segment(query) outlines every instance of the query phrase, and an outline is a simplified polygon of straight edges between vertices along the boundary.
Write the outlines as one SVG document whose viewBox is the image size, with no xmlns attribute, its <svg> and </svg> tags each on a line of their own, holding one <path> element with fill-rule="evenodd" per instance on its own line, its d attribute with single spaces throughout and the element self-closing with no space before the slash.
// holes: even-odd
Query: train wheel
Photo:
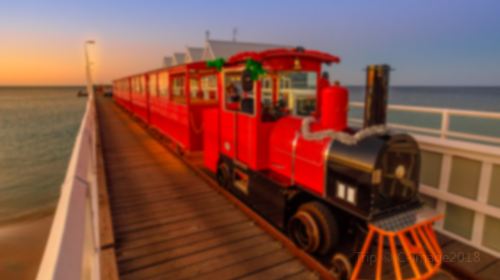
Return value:
<svg viewBox="0 0 500 280">
<path fill-rule="evenodd" d="M 299 247 L 308 252 L 312 253 L 316 252 L 320 244 L 319 228 L 317 223 L 313 217 L 310 212 L 299 210 L 291 219 L 289 222 L 289 233 L 292 239 Z"/>
<path fill-rule="evenodd" d="M 351 277 L 352 272 L 353 268 L 351 263 L 349 259 L 346 255 L 339 253 L 338 253 L 333 256 L 332 261 L 332 274 L 336 277 L 334 278 L 342 280 L 346 279 L 350 279 Z"/>
<path fill-rule="evenodd" d="M 229 188 L 231 180 L 231 175 L 230 170 L 227 164 L 225 163 L 220 163 L 218 167 L 217 176 L 217 180 L 219 184 L 225 188 Z"/>
<path fill-rule="evenodd" d="M 289 233 L 293 241 L 301 248 L 310 253 L 315 253 L 321 255 L 326 255 L 337 245 L 339 236 L 339 230 L 337 222 L 335 218 L 327 206 L 319 202 L 311 202 L 302 205 L 293 217 L 289 220 Z"/>
</svg>

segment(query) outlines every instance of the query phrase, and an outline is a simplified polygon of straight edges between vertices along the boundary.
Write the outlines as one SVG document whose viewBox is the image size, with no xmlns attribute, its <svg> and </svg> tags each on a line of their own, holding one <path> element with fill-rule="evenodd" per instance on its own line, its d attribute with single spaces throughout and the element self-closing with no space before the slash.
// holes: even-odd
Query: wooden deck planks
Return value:
<svg viewBox="0 0 500 280">
<path fill-rule="evenodd" d="M 120 278 L 131 279 L 157 278 L 162 279 L 187 279 L 191 278 L 216 279 L 229 279 L 243 277 L 250 279 L 276 279 L 286 277 L 305 277 L 309 279 L 318 278 L 301 263 L 223 197 L 209 187 L 178 159 L 153 139 L 135 122 L 108 99 L 98 98 L 98 107 L 103 149 L 115 239 L 115 247 Z"/>
<path fill-rule="evenodd" d="M 437 236 L 442 247 L 443 255 L 443 262 L 450 263 L 459 268 L 468 272 L 478 278 L 487 280 L 500 279 L 500 263 L 499 259 L 466 244 L 440 234 Z"/>
</svg>

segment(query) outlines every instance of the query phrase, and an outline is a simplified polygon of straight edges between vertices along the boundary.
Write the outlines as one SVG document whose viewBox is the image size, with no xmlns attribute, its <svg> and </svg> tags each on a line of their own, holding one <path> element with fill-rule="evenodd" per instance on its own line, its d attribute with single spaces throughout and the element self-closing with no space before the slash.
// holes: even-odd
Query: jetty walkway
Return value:
<svg viewBox="0 0 500 280">
<path fill-rule="evenodd" d="M 97 98 L 98 115 L 109 197 L 115 241 L 115 249 L 119 275 L 121 279 L 142 279 L 149 278 L 176 279 L 192 278 L 207 279 L 230 279 L 234 278 L 253 279 L 317 279 L 315 275 L 275 240 L 220 194 L 216 192 L 179 159 L 153 138 L 135 121 L 109 99 Z"/>
</svg>

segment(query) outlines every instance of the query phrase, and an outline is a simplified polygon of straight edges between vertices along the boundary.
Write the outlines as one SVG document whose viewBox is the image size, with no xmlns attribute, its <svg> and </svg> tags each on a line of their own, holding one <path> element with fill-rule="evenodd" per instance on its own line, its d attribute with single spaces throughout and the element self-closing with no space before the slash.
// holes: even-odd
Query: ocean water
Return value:
<svg viewBox="0 0 500 280">
<path fill-rule="evenodd" d="M 70 155 L 85 107 L 86 98 L 76 98 L 77 87 L 46 87 L 42 88 L 26 87 L 0 87 L 0 225 L 17 221 L 49 215 L 54 209 L 57 200 L 60 187 L 63 180 Z"/>
<path fill-rule="evenodd" d="M 483 111 L 500 112 L 500 86 L 496 87 L 447 87 L 441 86 L 437 87 L 421 86 L 399 86 L 395 87 L 391 87 L 389 94 L 389 104 L 398 104 L 418 106 L 450 108 L 468 110 Z M 350 86 L 350 101 L 364 101 L 365 88 L 362 86 Z"/>
</svg>

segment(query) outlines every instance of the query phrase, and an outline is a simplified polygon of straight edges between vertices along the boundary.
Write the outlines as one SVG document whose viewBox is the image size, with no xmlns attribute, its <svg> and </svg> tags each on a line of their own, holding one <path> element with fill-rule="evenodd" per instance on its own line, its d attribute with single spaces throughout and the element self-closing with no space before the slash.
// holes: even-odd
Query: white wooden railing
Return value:
<svg viewBox="0 0 500 280">
<path fill-rule="evenodd" d="M 37 279 L 99 279 L 100 275 L 99 258 L 100 250 L 97 176 L 96 153 L 96 112 L 93 92 L 90 91 L 85 113 L 83 117 L 72 153 L 65 179 L 61 187 L 60 195 L 49 236 L 38 273 Z"/>
<path fill-rule="evenodd" d="M 443 234 L 470 245 L 497 257 L 500 257 L 500 251 L 494 249 L 484 245 L 483 240 L 485 231 L 492 230 L 485 227 L 485 218 L 488 216 L 500 220 L 500 208 L 492 205 L 488 204 L 488 199 L 493 188 L 500 187 L 492 185 L 492 173 L 494 165 L 500 166 L 500 148 L 493 147 L 460 141 L 446 140 L 424 136 L 416 136 L 417 141 L 419 142 L 420 148 L 424 151 L 436 153 L 442 155 L 440 170 L 440 179 L 437 186 L 429 186 L 423 183 L 420 186 L 420 193 L 436 199 L 436 210 L 441 213 L 445 213 L 445 219 L 440 221 L 436 225 L 436 229 Z M 473 198 L 463 196 L 450 191 L 453 162 L 458 158 L 465 159 L 480 163 L 477 186 L 469 186 L 472 188 L 477 188 L 477 195 Z M 460 235 L 446 228 L 445 223 L 446 219 L 455 219 L 452 217 L 446 217 L 447 209 L 450 203 L 471 211 L 473 214 L 471 236 L 467 238 Z"/>
<path fill-rule="evenodd" d="M 394 129 L 403 130 L 420 134 L 433 135 L 437 136 L 443 139 L 457 139 L 475 142 L 481 142 L 495 145 L 500 144 L 500 137 L 482 135 L 475 133 L 455 131 L 449 128 L 453 117 L 464 117 L 483 120 L 495 120 L 500 122 L 500 113 L 492 112 L 485 112 L 466 110 L 451 109 L 445 108 L 424 107 L 401 105 L 388 105 L 389 112 L 405 112 L 418 113 L 424 115 L 426 114 L 439 115 L 441 120 L 440 128 L 431 128 L 423 126 L 412 125 L 399 123 L 389 123 L 389 126 Z M 360 102 L 350 102 L 350 108 L 364 108 L 364 103 Z M 358 124 L 362 123 L 362 120 L 358 118 L 354 118 L 349 121 Z"/>
<path fill-rule="evenodd" d="M 428 170 L 422 172 L 439 172 L 439 179 L 435 186 L 430 186 L 422 183 L 420 189 L 421 193 L 437 201 L 435 207 L 438 212 L 445 214 L 445 219 L 436 224 L 436 228 L 439 232 L 498 257 L 500 257 L 500 251 L 484 244 L 484 233 L 489 230 L 485 225 L 485 217 L 491 217 L 500 221 L 500 208 L 493 205 L 488 204 L 488 199 L 491 195 L 492 189 L 500 186 L 493 186 L 493 166 L 500 166 L 500 137 L 488 136 L 465 132 L 458 132 L 450 130 L 450 123 L 452 116 L 469 117 L 481 120 L 500 120 L 500 113 L 459 110 L 439 108 L 420 107 L 399 105 L 388 105 L 389 111 L 397 111 L 437 115 L 441 116 L 441 128 L 432 128 L 396 123 L 388 123 L 389 127 L 395 130 L 405 131 L 414 135 L 417 140 L 422 151 L 438 154 L 442 160 L 438 166 L 439 170 Z M 477 163 L 479 167 L 479 172 L 467 174 L 478 178 L 477 184 L 471 187 L 478 191 L 476 197 L 468 197 L 452 192 L 450 182 L 453 171 L 453 164 L 456 159 L 466 160 Z M 470 237 L 463 237 L 445 226 L 446 219 L 452 219 L 447 213 L 449 204 L 458 206 L 473 214 Z M 365 104 L 358 102 L 350 103 L 351 108 L 363 108 Z M 351 118 L 349 123 L 359 125 L 363 121 L 358 118 Z M 483 125 L 489 125 L 486 121 Z"/>
</svg>

